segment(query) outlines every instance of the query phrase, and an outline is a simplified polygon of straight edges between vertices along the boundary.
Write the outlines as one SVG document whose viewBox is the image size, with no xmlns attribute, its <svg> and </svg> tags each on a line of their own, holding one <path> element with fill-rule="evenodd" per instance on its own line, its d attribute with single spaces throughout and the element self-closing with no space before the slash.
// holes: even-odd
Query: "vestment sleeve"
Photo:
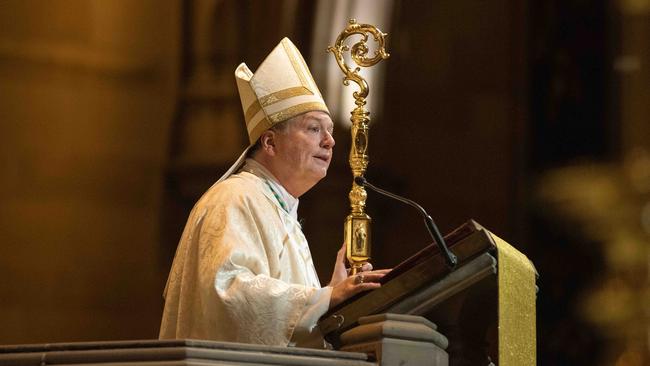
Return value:
<svg viewBox="0 0 650 366">
<path fill-rule="evenodd" d="M 298 346 L 314 348 L 324 348 L 323 336 L 316 324 L 321 316 L 328 311 L 331 297 L 332 287 L 328 286 L 317 290 L 312 294 L 308 300 L 303 313 L 298 322 L 290 342 Z"/>
</svg>

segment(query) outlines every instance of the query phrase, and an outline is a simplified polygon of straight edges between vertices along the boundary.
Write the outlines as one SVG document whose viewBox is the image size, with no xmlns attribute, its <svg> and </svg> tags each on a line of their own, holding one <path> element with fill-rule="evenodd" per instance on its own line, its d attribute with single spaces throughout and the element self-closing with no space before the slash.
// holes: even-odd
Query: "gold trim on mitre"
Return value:
<svg viewBox="0 0 650 366">
<path fill-rule="evenodd" d="M 256 126 L 252 127 L 249 131 L 249 136 L 261 136 L 262 133 L 272 127 L 274 125 L 270 122 L 269 122 L 268 118 L 264 117 Z M 258 140 L 255 140 L 250 142 L 251 145 L 255 143 Z"/>
<path fill-rule="evenodd" d="M 302 86 L 298 87 L 294 87 L 286 89 L 273 93 L 272 93 L 257 100 L 247 109 L 245 115 L 246 121 L 250 121 L 260 110 L 264 106 L 269 106 L 269 105 L 282 100 L 301 95 L 311 95 L 312 93 L 310 90 Z"/>
<path fill-rule="evenodd" d="M 284 121 L 290 118 L 310 111 L 327 109 L 323 103 L 315 102 L 309 102 L 290 107 L 283 110 L 279 112 L 275 113 L 268 117 L 268 119 L 271 123 L 271 125 Z"/>
<path fill-rule="evenodd" d="M 330 113 L 301 54 L 295 46 L 288 38 L 284 38 L 265 59 L 254 74 L 243 62 L 235 71 L 235 75 L 250 142 L 253 145 L 264 131 L 276 124 L 303 113 L 316 110 Z"/>
<path fill-rule="evenodd" d="M 302 85 L 306 87 L 309 84 L 307 78 L 304 74 L 303 70 L 308 69 L 303 57 L 302 56 L 291 42 L 284 42 L 284 38 L 281 43 L 296 73 L 300 80 Z"/>
</svg>

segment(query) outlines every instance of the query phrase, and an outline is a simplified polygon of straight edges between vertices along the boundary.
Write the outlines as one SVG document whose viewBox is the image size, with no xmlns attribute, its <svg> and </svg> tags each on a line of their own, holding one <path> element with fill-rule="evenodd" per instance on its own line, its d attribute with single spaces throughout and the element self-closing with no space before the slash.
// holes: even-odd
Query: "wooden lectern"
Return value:
<svg viewBox="0 0 650 366">
<path fill-rule="evenodd" d="M 359 318 L 374 314 L 389 313 L 419 315 L 431 320 L 449 340 L 449 365 L 488 365 L 492 362 L 499 365 L 535 365 L 535 283 L 537 275 L 532 264 L 525 256 L 474 221 L 472 219 L 446 236 L 445 241 L 458 258 L 458 265 L 453 271 L 447 267 L 439 249 L 434 243 L 397 266 L 383 278 L 381 288 L 360 294 L 332 309 L 320 319 L 319 325 L 328 340 L 336 347 L 341 345 L 340 335 L 357 326 Z"/>
</svg>

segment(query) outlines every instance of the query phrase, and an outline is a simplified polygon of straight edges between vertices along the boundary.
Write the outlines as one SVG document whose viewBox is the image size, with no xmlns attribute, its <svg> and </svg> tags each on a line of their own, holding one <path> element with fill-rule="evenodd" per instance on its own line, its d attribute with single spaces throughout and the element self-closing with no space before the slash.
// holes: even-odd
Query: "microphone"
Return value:
<svg viewBox="0 0 650 366">
<path fill-rule="evenodd" d="M 417 209 L 424 219 L 424 221 L 430 235 L 444 254 L 447 265 L 449 269 L 453 270 L 456 266 L 458 262 L 456 255 L 449 250 L 443 238 L 433 220 L 421 206 L 415 202 L 411 200 L 389 192 L 379 188 L 371 184 L 362 176 L 354 176 L 354 181 L 357 185 L 369 188 L 376 192 L 388 197 L 409 205 Z"/>
</svg>

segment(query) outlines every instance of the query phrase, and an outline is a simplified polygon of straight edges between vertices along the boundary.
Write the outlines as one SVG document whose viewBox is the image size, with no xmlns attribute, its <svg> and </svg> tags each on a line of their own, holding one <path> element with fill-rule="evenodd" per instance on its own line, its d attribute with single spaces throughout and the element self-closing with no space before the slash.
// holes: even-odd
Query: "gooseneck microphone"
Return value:
<svg viewBox="0 0 650 366">
<path fill-rule="evenodd" d="M 452 270 L 456 267 L 458 261 L 456 255 L 449 250 L 443 238 L 433 220 L 421 206 L 415 202 L 411 200 L 397 195 L 374 186 L 370 183 L 362 176 L 356 176 L 354 181 L 357 185 L 369 188 L 376 192 L 388 197 L 409 205 L 417 209 L 424 219 L 424 221 L 429 233 L 443 253 L 448 267 Z"/>
</svg>

